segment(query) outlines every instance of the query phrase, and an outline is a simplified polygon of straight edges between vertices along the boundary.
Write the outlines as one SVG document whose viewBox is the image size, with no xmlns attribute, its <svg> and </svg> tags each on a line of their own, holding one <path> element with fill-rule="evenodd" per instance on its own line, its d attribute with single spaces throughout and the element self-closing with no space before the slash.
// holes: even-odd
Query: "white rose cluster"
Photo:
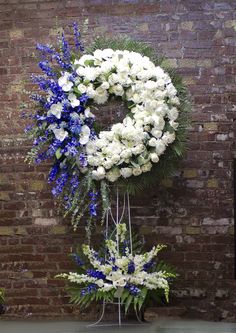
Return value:
<svg viewBox="0 0 236 333">
<path fill-rule="evenodd" d="M 83 133 L 82 141 L 85 145 L 88 166 L 92 169 L 92 178 L 96 180 L 106 179 L 111 182 L 115 182 L 120 177 L 127 179 L 132 176 L 138 176 L 143 173 L 150 171 L 153 165 L 159 162 L 160 157 L 175 139 L 175 132 L 178 128 L 179 102 L 176 89 L 173 84 L 169 75 L 161 67 L 157 66 L 147 57 L 135 52 L 107 49 L 97 49 L 92 55 L 85 54 L 79 60 L 75 60 L 73 65 L 77 75 L 74 85 L 80 93 L 84 93 L 89 97 L 89 101 L 98 104 L 105 104 L 111 95 L 119 97 L 128 102 L 130 111 L 122 122 L 113 124 L 110 130 L 102 131 L 95 137 L 89 139 L 89 135 Z M 69 93 L 71 104 L 75 105 L 79 102 L 72 93 L 73 88 L 68 79 L 68 74 L 59 79 L 59 84 L 63 90 Z M 60 105 L 55 105 L 51 112 L 60 117 L 61 109 Z"/>
</svg>

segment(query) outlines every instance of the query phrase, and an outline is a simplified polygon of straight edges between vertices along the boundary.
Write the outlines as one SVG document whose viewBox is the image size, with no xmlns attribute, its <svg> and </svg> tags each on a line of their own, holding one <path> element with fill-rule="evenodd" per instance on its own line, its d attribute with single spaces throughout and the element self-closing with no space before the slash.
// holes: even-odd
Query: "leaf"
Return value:
<svg viewBox="0 0 236 333">
<path fill-rule="evenodd" d="M 125 313 L 127 313 L 132 301 L 133 301 L 133 296 L 131 295 L 130 294 L 125 303 Z"/>
<path fill-rule="evenodd" d="M 55 154 L 56 158 L 59 159 L 61 158 L 62 154 L 61 155 L 61 150 L 62 149 L 58 148 Z"/>
<path fill-rule="evenodd" d="M 82 94 L 80 90 L 75 86 L 74 85 L 73 90 L 77 95 L 77 96 L 81 96 Z"/>
<path fill-rule="evenodd" d="M 95 67 L 94 66 L 94 60 L 90 59 L 92 60 L 88 60 L 84 61 L 85 66 Z"/>
</svg>

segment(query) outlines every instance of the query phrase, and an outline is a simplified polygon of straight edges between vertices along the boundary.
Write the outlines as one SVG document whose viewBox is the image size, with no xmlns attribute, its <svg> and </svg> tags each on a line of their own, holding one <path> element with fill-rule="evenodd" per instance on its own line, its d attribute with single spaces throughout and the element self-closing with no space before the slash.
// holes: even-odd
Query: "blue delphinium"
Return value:
<svg viewBox="0 0 236 333">
<path fill-rule="evenodd" d="M 87 294 L 91 294 L 96 291 L 97 291 L 98 287 L 97 285 L 92 283 L 92 284 L 89 285 L 81 290 L 81 296 L 86 296 Z"/>
<path fill-rule="evenodd" d="M 84 147 L 80 142 L 81 129 L 83 125 L 87 125 L 90 129 L 90 141 L 97 136 L 94 130 L 94 117 L 87 117 L 84 113 L 87 107 L 89 96 L 85 93 L 80 94 L 76 89 L 78 82 L 78 76 L 73 65 L 73 61 L 75 57 L 79 58 L 84 49 L 80 39 L 80 32 L 77 22 L 70 29 L 74 42 L 74 48 L 69 43 L 63 31 L 59 38 L 59 47 L 55 48 L 48 44 L 44 45 L 39 43 L 35 46 L 40 58 L 38 65 L 42 72 L 36 75 L 32 75 L 32 81 L 43 92 L 31 94 L 31 98 L 38 106 L 32 118 L 36 127 L 28 127 L 27 131 L 34 138 L 33 142 L 34 148 L 31 159 L 38 163 L 50 159 L 54 159 L 53 163 L 48 176 L 48 182 L 55 182 L 51 193 L 56 197 L 61 196 L 64 200 L 65 209 L 69 211 L 74 204 L 74 199 L 78 201 L 81 197 L 81 192 L 77 191 L 82 182 L 80 182 L 81 168 L 86 168 L 88 164 Z M 92 186 L 86 194 L 86 201 L 88 198 L 88 210 L 92 218 L 97 216 L 97 198 L 98 194 Z M 70 91 L 66 90 L 62 83 L 64 77 L 73 87 Z M 71 103 L 71 98 L 75 98 L 80 101 L 76 107 Z M 42 147 L 46 148 L 43 152 Z"/>
<path fill-rule="evenodd" d="M 135 272 L 135 266 L 134 262 L 130 261 L 132 262 L 129 262 L 128 267 L 128 274 L 131 274 Z"/>
<path fill-rule="evenodd" d="M 128 284 L 124 287 L 127 289 L 128 289 L 130 294 L 134 296 L 136 296 L 140 293 L 140 289 L 134 285 L 132 284 Z"/>
<path fill-rule="evenodd" d="M 59 177 L 58 177 L 56 181 L 56 185 L 52 190 L 53 195 L 57 196 L 61 193 L 62 193 L 64 187 L 69 177 L 69 175 L 67 171 L 65 171 L 61 173 Z"/>
<path fill-rule="evenodd" d="M 76 22 L 74 22 L 73 25 L 74 41 L 76 50 L 78 51 L 78 50 L 82 52 L 84 51 L 84 48 L 80 40 L 81 35 L 79 30 L 78 23 Z"/>
<path fill-rule="evenodd" d="M 90 202 L 89 207 L 90 215 L 93 216 L 97 216 L 97 200 L 98 192 L 92 191 L 89 194 L 90 198 Z"/>
<path fill-rule="evenodd" d="M 93 277 L 95 278 L 104 280 L 106 277 L 101 271 L 94 270 L 92 269 L 88 269 L 86 273 L 87 273 L 88 276 Z"/>
<path fill-rule="evenodd" d="M 146 271 L 147 271 L 153 267 L 154 263 L 152 260 L 147 263 L 143 265 L 143 270 Z"/>
<path fill-rule="evenodd" d="M 60 169 L 59 164 L 60 163 L 55 163 L 52 167 L 49 173 L 48 180 L 49 183 L 54 181 L 55 180 L 58 173 Z"/>
<path fill-rule="evenodd" d="M 84 265 L 84 263 L 82 259 L 81 260 L 80 256 L 74 253 L 73 252 L 72 257 L 77 265 L 80 266 L 80 267 Z"/>
</svg>

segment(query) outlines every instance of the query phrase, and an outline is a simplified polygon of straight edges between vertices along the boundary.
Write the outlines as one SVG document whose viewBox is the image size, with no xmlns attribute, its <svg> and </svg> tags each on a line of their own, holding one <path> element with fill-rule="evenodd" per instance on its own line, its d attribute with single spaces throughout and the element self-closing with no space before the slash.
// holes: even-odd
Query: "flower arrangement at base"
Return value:
<svg viewBox="0 0 236 333">
<path fill-rule="evenodd" d="M 183 155 L 188 117 L 189 105 L 186 90 L 181 79 L 165 63 L 163 58 L 158 58 L 154 50 L 145 44 L 125 38 L 110 39 L 98 38 L 86 49 L 81 45 L 79 26 L 75 23 L 71 29 L 75 42 L 74 50 L 69 44 L 63 31 L 58 47 L 38 44 L 37 49 L 40 56 L 39 66 L 43 75 L 33 75 L 33 81 L 42 92 L 30 95 L 36 103 L 36 112 L 30 116 L 32 123 L 26 130 L 33 142 L 33 147 L 27 156 L 29 160 L 39 163 L 47 159 L 53 159 L 53 165 L 49 173 L 48 181 L 55 184 L 52 190 L 53 195 L 60 197 L 67 214 L 71 214 L 75 230 L 81 218 L 88 211 L 90 215 L 89 224 L 96 217 L 98 202 L 103 201 L 103 218 L 109 205 L 109 186 L 116 183 L 132 193 L 144 186 L 152 184 L 154 177 L 157 181 L 170 175 Z M 107 130 L 99 131 L 99 120 L 94 113 L 102 105 L 107 104 L 112 97 L 126 104 L 127 113 L 122 121 L 111 125 Z"/>
<path fill-rule="evenodd" d="M 81 306 L 87 306 L 93 301 L 97 301 L 102 300 L 106 302 L 113 302 L 116 298 L 120 298 L 121 302 L 125 307 L 126 313 L 131 305 L 136 311 L 140 310 L 150 296 L 159 300 L 164 296 L 167 302 L 169 294 L 169 284 L 176 276 L 172 268 L 161 262 L 156 262 L 156 255 L 166 246 L 162 245 L 155 246 L 148 252 L 140 253 L 140 243 L 131 254 L 129 247 L 129 242 L 125 237 L 127 232 L 125 224 L 118 224 L 117 228 L 117 232 L 119 236 L 119 241 L 111 239 L 106 239 L 103 251 L 97 252 L 88 245 L 82 245 L 82 254 L 73 254 L 74 258 L 79 267 L 77 272 L 64 273 L 57 276 L 69 281 L 73 286 L 68 288 L 72 302 Z"/>
</svg>

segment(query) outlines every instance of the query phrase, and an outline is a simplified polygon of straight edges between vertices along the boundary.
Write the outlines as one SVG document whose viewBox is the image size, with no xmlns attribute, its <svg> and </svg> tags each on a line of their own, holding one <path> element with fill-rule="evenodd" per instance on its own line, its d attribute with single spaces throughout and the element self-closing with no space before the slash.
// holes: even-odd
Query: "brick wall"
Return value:
<svg viewBox="0 0 236 333">
<path fill-rule="evenodd" d="M 71 306 L 63 290 L 63 283 L 54 279 L 54 274 L 73 267 L 68 260 L 67 254 L 73 246 L 83 238 L 82 229 L 75 233 L 71 231 L 68 221 L 64 221 L 57 212 L 46 181 L 48 166 L 44 164 L 37 169 L 24 163 L 27 146 L 23 133 L 24 122 L 20 118 L 19 104 L 26 100 L 22 90 L 27 86 L 26 80 L 36 68 L 35 61 L 31 56 L 36 41 L 47 42 L 55 38 L 56 15 L 59 25 L 65 25 L 73 20 L 89 18 L 90 22 L 89 38 L 94 34 L 126 34 L 133 38 L 147 42 L 170 58 L 170 62 L 184 78 L 192 97 L 193 107 L 193 122 L 189 137 L 189 148 L 181 168 L 175 176 L 160 187 L 156 185 L 153 189 L 132 199 L 132 209 L 133 221 L 145 237 L 150 246 L 158 241 L 169 244 L 169 249 L 163 257 L 176 266 L 180 275 L 173 292 L 172 304 L 186 306 L 187 316 L 220 320 L 235 320 L 236 284 L 234 277 L 232 167 L 236 104 L 236 67 L 235 63 L 236 31 L 236 2 L 232 0 L 82 0 L 61 1 L 41 0 L 0 0 L 0 137 L 0 203 L 1 207 L 0 238 L 0 286 L 7 287 L 8 316 L 25 318 L 38 316 L 55 317 L 74 316 L 85 319 L 87 314 L 80 314 L 79 309 Z"/>
</svg>

